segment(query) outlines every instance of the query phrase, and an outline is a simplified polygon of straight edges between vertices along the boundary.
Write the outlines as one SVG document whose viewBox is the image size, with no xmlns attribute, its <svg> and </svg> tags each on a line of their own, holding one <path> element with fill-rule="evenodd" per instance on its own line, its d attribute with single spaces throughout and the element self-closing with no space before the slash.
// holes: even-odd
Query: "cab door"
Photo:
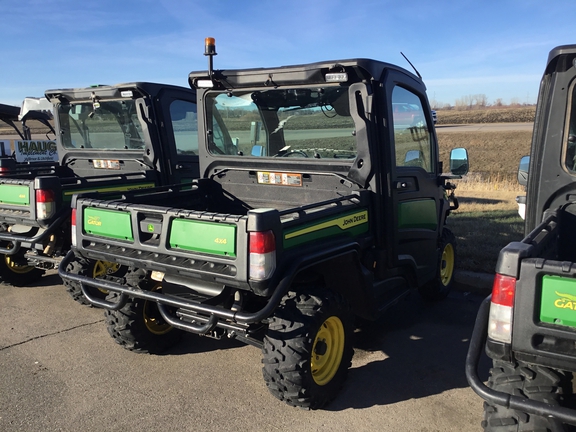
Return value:
<svg viewBox="0 0 576 432">
<path fill-rule="evenodd" d="M 390 219 L 389 242 L 392 248 L 394 266 L 409 266 L 413 268 L 420 284 L 434 276 L 437 270 L 438 254 L 437 250 L 440 228 L 440 190 L 438 180 L 438 153 L 432 121 L 423 87 L 420 83 L 394 71 L 387 83 L 387 95 L 389 134 L 391 141 L 389 157 L 391 161 L 389 190 L 391 195 L 392 218 Z"/>
<path fill-rule="evenodd" d="M 170 183 L 186 183 L 199 177 L 198 134 L 197 118 L 196 97 L 194 92 L 180 92 L 173 90 L 169 90 L 162 94 L 161 106 L 163 121 L 163 129 L 166 135 L 165 141 L 169 148 L 164 148 L 164 153 L 169 157 Z"/>
</svg>

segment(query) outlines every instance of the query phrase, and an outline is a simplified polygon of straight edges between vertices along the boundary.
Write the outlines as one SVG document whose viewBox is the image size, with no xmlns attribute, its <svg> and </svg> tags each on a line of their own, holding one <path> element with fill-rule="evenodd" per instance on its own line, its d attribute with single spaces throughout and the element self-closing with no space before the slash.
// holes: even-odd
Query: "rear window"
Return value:
<svg viewBox="0 0 576 432">
<path fill-rule="evenodd" d="M 137 114 L 136 100 L 129 100 L 90 102 L 67 104 L 61 104 L 58 108 L 58 113 L 61 131 L 60 137 L 63 147 L 69 149 L 80 148 L 102 150 L 112 150 L 143 149 L 145 144 L 143 136 L 143 129 Z"/>
<path fill-rule="evenodd" d="M 355 125 L 349 111 L 348 86 L 321 87 L 308 88 L 289 88 L 254 91 L 238 91 L 222 93 L 211 93 L 207 96 L 208 127 L 210 131 L 209 152 L 214 154 L 240 157 L 245 156 L 332 159 L 354 159 L 356 154 Z"/>
</svg>

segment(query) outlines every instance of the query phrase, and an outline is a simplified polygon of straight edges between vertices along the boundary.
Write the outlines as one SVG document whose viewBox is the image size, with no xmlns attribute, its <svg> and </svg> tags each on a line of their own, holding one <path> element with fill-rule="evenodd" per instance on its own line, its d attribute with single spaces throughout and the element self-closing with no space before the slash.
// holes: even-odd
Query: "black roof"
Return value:
<svg viewBox="0 0 576 432">
<path fill-rule="evenodd" d="M 76 100 L 89 100 L 93 92 L 102 98 L 120 98 L 122 90 L 136 90 L 143 94 L 153 96 L 159 94 L 161 90 L 173 89 L 179 91 L 194 92 L 195 90 L 187 87 L 151 82 L 130 82 L 128 83 L 121 83 L 113 85 L 98 85 L 82 88 L 74 88 L 47 90 L 45 93 L 46 97 L 51 101 L 62 98 Z"/>
<path fill-rule="evenodd" d="M 380 79 L 386 70 L 392 69 L 408 75 L 423 84 L 421 79 L 412 73 L 398 66 L 392 64 L 370 59 L 360 58 L 356 59 L 324 61 L 315 63 L 267 68 L 261 68 L 226 70 L 214 70 L 214 77 L 225 88 L 236 88 L 267 85 L 276 86 L 302 84 L 326 84 L 324 75 L 328 72 L 336 72 L 346 70 L 349 76 L 349 82 L 358 82 L 373 79 Z M 194 71 L 189 74 L 189 82 L 192 88 L 196 79 L 207 79 L 207 71 Z"/>
</svg>

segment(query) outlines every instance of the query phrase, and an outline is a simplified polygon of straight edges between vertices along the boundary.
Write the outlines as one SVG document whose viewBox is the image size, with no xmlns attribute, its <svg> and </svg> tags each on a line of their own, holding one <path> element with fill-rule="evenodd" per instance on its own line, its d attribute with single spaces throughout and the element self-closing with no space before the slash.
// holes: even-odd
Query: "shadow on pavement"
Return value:
<svg viewBox="0 0 576 432">
<path fill-rule="evenodd" d="M 359 409 L 380 405 L 386 405 L 417 398 L 421 398 L 442 393 L 448 390 L 469 387 L 465 375 L 465 360 L 476 314 L 483 297 L 478 295 L 456 292 L 444 301 L 432 304 L 424 302 L 417 294 L 412 295 L 392 310 L 382 319 L 358 332 L 355 345 L 356 353 L 369 362 L 365 364 L 351 369 L 344 390 L 327 409 L 337 411 L 353 408 Z M 486 356 L 482 361 L 479 372 L 481 377 L 488 377 L 489 360 Z M 372 357 L 376 357 L 375 361 L 368 361 Z"/>
</svg>

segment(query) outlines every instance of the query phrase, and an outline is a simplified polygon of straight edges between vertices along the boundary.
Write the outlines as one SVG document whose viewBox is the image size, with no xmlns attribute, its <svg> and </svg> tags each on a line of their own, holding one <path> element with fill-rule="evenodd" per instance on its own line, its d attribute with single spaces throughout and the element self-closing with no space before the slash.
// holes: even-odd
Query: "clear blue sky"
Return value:
<svg viewBox="0 0 576 432">
<path fill-rule="evenodd" d="M 214 59 L 216 68 L 243 68 L 288 65 L 326 60 L 366 57 L 394 63 L 410 69 L 400 53 L 404 53 L 418 69 L 427 85 L 429 99 L 454 106 L 456 100 L 469 95 L 485 94 L 490 104 L 500 98 L 505 102 L 534 103 L 548 53 L 554 46 L 576 43 L 576 0 L 482 0 L 435 1 L 431 0 L 203 0 L 101 0 L 97 1 L 41 0 L 0 0 L 0 103 L 19 105 L 25 96 L 42 96 L 45 90 L 134 81 L 152 81 L 186 86 L 189 71 L 207 69 L 207 59 L 203 56 L 205 36 L 215 37 L 218 55 Z"/>
</svg>

